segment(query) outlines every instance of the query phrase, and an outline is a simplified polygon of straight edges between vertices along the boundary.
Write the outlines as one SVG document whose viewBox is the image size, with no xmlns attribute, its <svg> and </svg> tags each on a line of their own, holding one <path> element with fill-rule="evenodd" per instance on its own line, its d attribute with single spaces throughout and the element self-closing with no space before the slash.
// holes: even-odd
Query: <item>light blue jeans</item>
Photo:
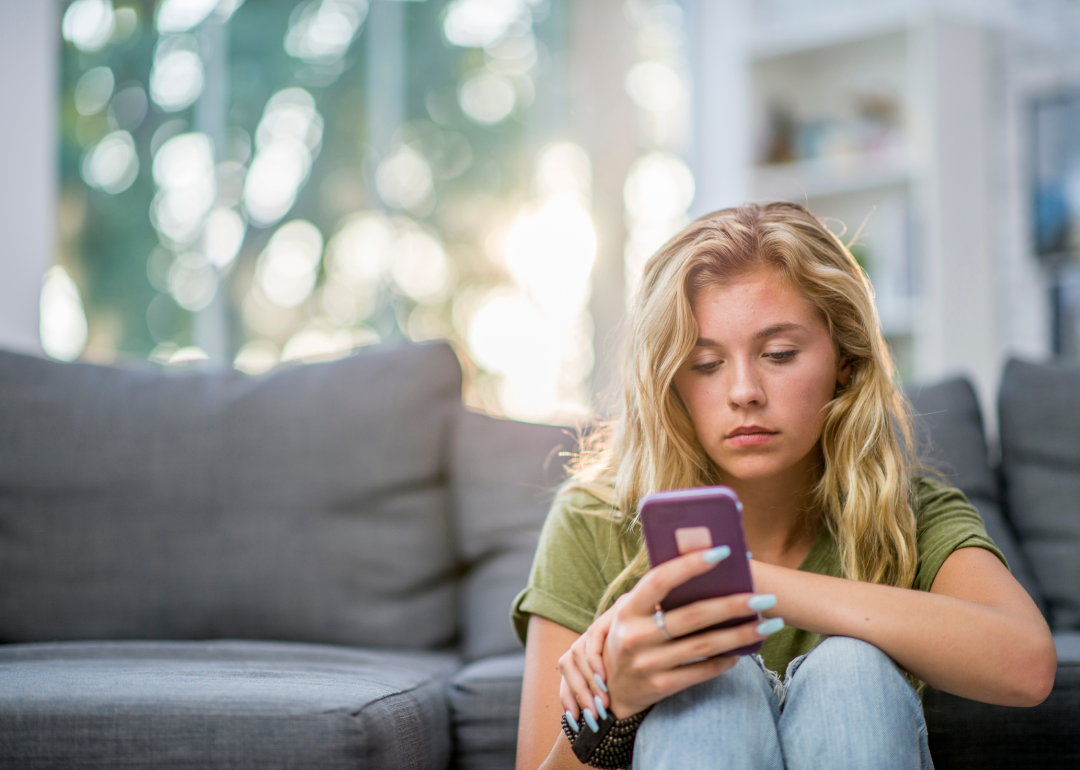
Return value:
<svg viewBox="0 0 1080 770">
<path fill-rule="evenodd" d="M 759 770 L 846 769 L 933 769 L 921 701 L 893 661 L 872 644 L 845 637 L 830 637 L 806 655 L 791 661 L 783 681 L 766 670 L 756 658 L 744 657 L 730 671 L 658 702 L 639 727 L 635 744 L 633 770 L 693 770 L 711 768 Z"/>
</svg>

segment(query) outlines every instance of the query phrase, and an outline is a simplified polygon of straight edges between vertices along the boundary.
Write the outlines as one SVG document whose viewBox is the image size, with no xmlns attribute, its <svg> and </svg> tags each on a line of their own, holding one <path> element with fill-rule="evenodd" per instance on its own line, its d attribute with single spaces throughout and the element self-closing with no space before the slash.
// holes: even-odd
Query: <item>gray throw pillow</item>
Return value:
<svg viewBox="0 0 1080 770">
<path fill-rule="evenodd" d="M 1080 365 L 1038 364 L 1012 360 L 1006 366 L 999 394 L 1002 464 L 1009 514 L 1017 529 L 1023 548 L 1030 558 L 1032 568 L 1047 598 L 1053 628 L 1080 629 Z"/>
<path fill-rule="evenodd" d="M 920 459 L 943 475 L 948 482 L 962 491 L 977 508 L 985 524 L 988 534 L 1003 553 L 1013 574 L 1045 615 L 1046 607 L 1040 586 L 1033 575 L 1026 555 L 1018 543 L 1012 526 L 1002 511 L 997 481 L 990 464 L 980 409 L 974 389 L 968 379 L 956 378 L 935 384 L 910 388 L 908 394 L 912 404 Z"/>
<path fill-rule="evenodd" d="M 53 362 L 0 351 L 0 642 L 96 639 L 208 639 L 229 637 L 421 648 L 446 644 L 457 636 L 455 561 L 451 540 L 444 466 L 452 416 L 460 407 L 461 373 L 455 355 L 445 343 L 376 349 L 336 362 L 287 368 L 256 379 L 230 371 L 175 373 Z"/>
<path fill-rule="evenodd" d="M 462 585 L 462 648 L 466 660 L 520 650 L 508 618 L 513 597 L 525 587 L 541 528 L 558 483 L 563 479 L 566 458 L 558 453 L 575 448 L 571 432 L 564 428 L 502 420 L 463 411 L 456 422 L 451 464 L 454 515 L 460 556 L 469 568 Z"/>
</svg>

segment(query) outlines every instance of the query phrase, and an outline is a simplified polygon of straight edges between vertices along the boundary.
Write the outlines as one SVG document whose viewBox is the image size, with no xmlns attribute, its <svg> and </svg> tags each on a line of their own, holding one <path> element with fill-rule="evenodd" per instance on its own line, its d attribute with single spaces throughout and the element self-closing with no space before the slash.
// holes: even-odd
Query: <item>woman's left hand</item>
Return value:
<svg viewBox="0 0 1080 770">
<path fill-rule="evenodd" d="M 605 709 L 611 706 L 605 683 L 606 677 L 602 654 L 606 638 L 616 609 L 622 600 L 622 596 L 610 608 L 598 617 L 559 660 L 559 666 L 562 676 L 559 695 L 564 710 L 570 712 L 575 719 L 580 719 L 582 704 L 593 706 L 598 698 Z"/>
</svg>

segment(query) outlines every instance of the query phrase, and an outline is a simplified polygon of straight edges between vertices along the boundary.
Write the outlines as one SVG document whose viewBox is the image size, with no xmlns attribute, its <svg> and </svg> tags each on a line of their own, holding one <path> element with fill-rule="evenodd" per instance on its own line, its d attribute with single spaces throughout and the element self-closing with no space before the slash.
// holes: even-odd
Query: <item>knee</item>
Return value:
<svg viewBox="0 0 1080 770">
<path fill-rule="evenodd" d="M 883 651 L 868 643 L 845 637 L 833 637 L 826 640 L 808 654 L 793 674 L 785 702 L 780 731 L 788 768 L 866 768 L 919 767 L 925 741 L 925 725 L 918 697 L 897 666 Z"/>
<path fill-rule="evenodd" d="M 731 709 L 734 704 L 741 704 L 741 708 L 749 707 L 770 710 L 770 701 L 775 705 L 775 697 L 766 675 L 752 659 L 743 656 L 733 668 L 721 675 L 678 692 L 657 703 L 642 724 L 642 730 L 648 725 L 651 729 L 663 723 L 669 727 L 671 721 L 690 711 L 700 714 L 711 710 L 716 712 L 716 718 L 720 718 L 720 713 Z"/>
<path fill-rule="evenodd" d="M 657 703 L 641 724 L 635 741 L 634 768 L 676 768 L 708 766 L 724 755 L 741 757 L 734 767 L 761 768 L 780 768 L 782 762 L 775 724 L 779 716 L 779 709 L 767 677 L 753 660 L 744 657 L 731 670 L 715 678 L 683 690 Z"/>
<path fill-rule="evenodd" d="M 796 671 L 801 678 L 823 676 L 830 679 L 854 680 L 867 685 L 872 680 L 886 681 L 897 684 L 907 685 L 902 673 L 893 660 L 876 646 L 864 641 L 848 637 L 830 637 L 822 642 L 808 654 Z"/>
</svg>

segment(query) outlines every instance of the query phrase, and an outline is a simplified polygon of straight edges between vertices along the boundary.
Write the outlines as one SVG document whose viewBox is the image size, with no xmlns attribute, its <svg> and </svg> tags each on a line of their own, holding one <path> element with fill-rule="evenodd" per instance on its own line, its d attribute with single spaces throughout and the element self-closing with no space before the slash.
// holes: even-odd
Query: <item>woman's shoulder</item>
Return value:
<svg viewBox="0 0 1080 770">
<path fill-rule="evenodd" d="M 587 530 L 594 536 L 618 530 L 623 518 L 611 503 L 609 490 L 579 486 L 569 486 L 560 491 L 555 497 L 548 515 L 546 526 L 579 531 Z"/>
<path fill-rule="evenodd" d="M 913 508 L 917 518 L 921 519 L 927 516 L 934 516 L 944 511 L 958 507 L 974 511 L 974 507 L 963 492 L 943 479 L 931 475 L 917 474 L 912 477 Z"/>
<path fill-rule="evenodd" d="M 950 485 L 944 480 L 930 476 L 917 476 L 913 481 L 914 510 L 916 518 L 916 533 L 919 558 L 918 572 L 914 587 L 924 590 L 929 590 L 940 567 L 952 552 L 963 547 L 980 547 L 992 552 L 1007 565 L 1003 556 L 991 538 L 987 535 L 984 523 L 978 511 L 962 491 Z"/>
</svg>

